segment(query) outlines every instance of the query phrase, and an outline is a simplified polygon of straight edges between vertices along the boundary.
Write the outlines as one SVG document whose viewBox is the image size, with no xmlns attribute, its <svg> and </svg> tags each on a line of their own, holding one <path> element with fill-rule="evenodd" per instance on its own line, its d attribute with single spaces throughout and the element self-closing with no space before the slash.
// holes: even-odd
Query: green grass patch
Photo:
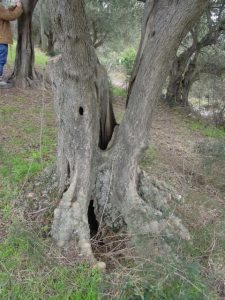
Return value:
<svg viewBox="0 0 225 300">
<path fill-rule="evenodd" d="M 126 97 L 127 96 L 127 92 L 126 89 L 125 89 L 118 87 L 113 86 L 112 88 L 112 92 L 114 96 L 122 97 Z"/>
<path fill-rule="evenodd" d="M 144 153 L 141 159 L 140 166 L 141 168 L 145 168 L 150 166 L 155 163 L 158 157 L 158 151 L 156 147 L 152 145 L 144 152 Z"/>
<path fill-rule="evenodd" d="M 8 105 L 4 106 L 3 105 L 0 109 L 0 122 L 6 122 L 4 123 L 9 122 L 9 120 L 11 116 L 13 113 L 17 113 L 20 112 L 20 109 L 16 107 Z"/>
<path fill-rule="evenodd" d="M 45 158 L 45 156 L 47 156 L 51 158 L 50 153 L 50 151 L 47 146 L 43 146 L 41 150 L 39 149 L 35 151 L 30 152 L 26 151 L 23 153 L 19 154 L 16 156 L 9 154 L 4 156 L 4 162 L 2 159 L 1 164 L 0 173 L 1 177 L 5 177 L 12 183 L 20 183 L 24 181 L 27 177 L 31 177 L 41 171 L 49 164 L 49 159 L 47 162 Z M 44 158 L 44 163 L 43 161 Z"/>
<path fill-rule="evenodd" d="M 8 106 L 1 107 L 0 110 L 0 115 L 4 115 L 11 114 L 15 112 L 20 112 L 20 109 L 14 106 L 6 105 Z"/>
<path fill-rule="evenodd" d="M 76 300 L 97 300 L 99 295 L 100 277 L 98 272 L 85 265 L 71 267 L 60 265 L 56 259 L 47 254 L 50 249 L 47 243 L 42 241 L 35 232 L 32 232 L 20 223 L 13 225 L 7 238 L 0 246 L 0 299 L 23 300 L 23 299 L 30 300 L 42 300 L 46 299 L 63 300 L 71 299 Z"/>
<path fill-rule="evenodd" d="M 216 128 L 215 126 L 209 125 L 197 120 L 192 120 L 188 122 L 187 123 L 187 127 L 195 131 L 197 131 L 204 135 L 205 136 L 213 138 L 223 138 L 225 137 L 225 133 L 224 129 Z"/>
<path fill-rule="evenodd" d="M 41 171 L 50 163 L 54 161 L 55 157 L 53 150 L 56 146 L 55 135 L 51 130 L 47 130 L 43 133 L 42 142 L 41 146 L 40 143 L 36 149 L 29 149 L 21 151 L 15 155 L 14 153 L 6 153 L 1 144 L 0 151 L 0 178 L 6 178 L 10 183 L 15 184 L 19 184 L 24 181 L 27 177 L 31 177 Z M 17 137 L 13 142 L 16 145 L 23 145 L 23 140 Z M 32 127 L 32 131 L 28 130 L 31 134 L 35 128 Z"/>
<path fill-rule="evenodd" d="M 15 183 L 21 183 L 27 176 L 31 176 L 36 174 L 43 169 L 42 166 L 36 156 L 37 153 L 38 155 L 38 151 L 30 154 L 26 153 L 23 153 L 25 154 L 14 157 L 16 156 L 8 154 L 10 155 L 5 156 L 5 160 L 1 164 L 0 174 L 2 177 L 6 177 L 10 182 Z M 27 156 L 30 155 L 29 157 Z"/>
<path fill-rule="evenodd" d="M 37 48 L 35 48 L 35 64 L 39 66 L 45 66 L 47 62 L 48 58 L 48 57 L 44 52 Z M 13 45 L 9 47 L 8 62 L 10 65 L 14 64 L 16 52 L 16 43 L 13 44 Z"/>
</svg>

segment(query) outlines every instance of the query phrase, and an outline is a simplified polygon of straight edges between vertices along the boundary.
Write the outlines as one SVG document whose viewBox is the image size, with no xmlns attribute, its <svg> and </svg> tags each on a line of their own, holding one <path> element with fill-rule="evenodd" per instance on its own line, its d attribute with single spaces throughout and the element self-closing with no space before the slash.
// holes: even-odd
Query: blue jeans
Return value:
<svg viewBox="0 0 225 300">
<path fill-rule="evenodd" d="M 7 61 L 8 51 L 8 45 L 6 44 L 0 44 L 0 76 L 4 75 L 3 74 L 3 70 L 5 65 Z"/>
</svg>

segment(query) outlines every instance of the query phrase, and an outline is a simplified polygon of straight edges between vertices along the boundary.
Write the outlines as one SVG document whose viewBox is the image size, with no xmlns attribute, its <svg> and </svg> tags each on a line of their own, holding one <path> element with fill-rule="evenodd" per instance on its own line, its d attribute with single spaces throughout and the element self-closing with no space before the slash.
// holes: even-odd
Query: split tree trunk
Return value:
<svg viewBox="0 0 225 300">
<path fill-rule="evenodd" d="M 150 130 L 154 106 L 161 94 L 162 86 L 167 75 L 170 61 L 173 60 L 180 42 L 194 21 L 199 17 L 207 3 L 206 0 L 191 0 L 173 1 L 167 0 L 147 1 L 146 5 L 142 31 L 142 40 L 129 91 L 128 105 L 121 126 L 116 126 L 112 107 L 106 73 L 103 67 L 99 63 L 93 47 L 87 26 L 83 0 L 68 0 L 62 7 L 60 0 L 52 1 L 53 21 L 55 30 L 58 38 L 57 43 L 60 56 L 51 62 L 52 78 L 55 95 L 55 105 L 58 123 L 58 167 L 60 179 L 60 187 L 63 195 L 55 214 L 52 229 L 53 236 L 60 246 L 66 246 L 71 239 L 77 239 L 82 255 L 95 262 L 90 243 L 90 234 L 87 214 L 90 201 L 94 200 L 95 210 L 99 223 L 117 230 L 124 228 L 131 234 L 146 236 L 159 233 L 159 226 L 154 222 L 155 212 L 141 197 L 138 191 L 140 180 L 138 172 L 138 161 L 142 151 L 150 144 Z"/>
<path fill-rule="evenodd" d="M 34 47 L 32 39 L 32 20 L 33 12 L 38 1 L 39 0 L 22 0 L 24 12 L 18 20 L 18 33 L 17 42 L 16 55 L 14 67 L 14 70 L 10 78 L 10 80 L 14 82 L 16 86 L 26 87 L 32 84 L 32 81 L 36 79 L 36 74 L 34 68 Z"/>
</svg>

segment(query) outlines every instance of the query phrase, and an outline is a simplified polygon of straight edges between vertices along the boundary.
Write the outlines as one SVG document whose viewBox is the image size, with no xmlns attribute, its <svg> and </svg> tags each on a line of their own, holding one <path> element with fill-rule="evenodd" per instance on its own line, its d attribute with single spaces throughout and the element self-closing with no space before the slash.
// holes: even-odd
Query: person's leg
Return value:
<svg viewBox="0 0 225 300">
<path fill-rule="evenodd" d="M 11 85 L 4 81 L 2 76 L 3 74 L 4 67 L 7 61 L 8 51 L 8 45 L 6 44 L 0 44 L 0 89 L 9 88 L 11 87 Z"/>
<path fill-rule="evenodd" d="M 8 45 L 4 44 L 0 44 L 0 78 L 3 74 L 4 67 L 7 61 L 8 51 Z"/>
</svg>

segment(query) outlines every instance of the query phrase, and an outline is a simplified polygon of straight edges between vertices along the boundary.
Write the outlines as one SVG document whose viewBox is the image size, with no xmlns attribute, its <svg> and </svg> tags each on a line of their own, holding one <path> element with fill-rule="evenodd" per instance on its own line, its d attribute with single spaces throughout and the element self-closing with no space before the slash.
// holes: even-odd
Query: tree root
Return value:
<svg viewBox="0 0 225 300">
<path fill-rule="evenodd" d="M 69 188 L 63 195 L 63 197 L 59 205 L 56 209 L 54 213 L 54 219 L 52 227 L 52 235 L 56 242 L 59 247 L 66 247 L 71 239 L 76 239 L 82 256 L 89 261 L 93 263 L 96 263 L 92 250 L 90 240 L 90 233 L 87 214 L 87 207 L 85 199 L 74 199 L 75 195 L 75 191 L 77 178 L 77 173 L 75 173 Z"/>
<path fill-rule="evenodd" d="M 107 187 L 110 180 L 110 169 L 102 169 L 99 174 L 96 184 L 96 197 L 95 212 L 98 220 L 102 219 L 104 224 L 111 229 L 118 232 L 125 231 L 131 236 L 139 253 L 153 247 L 153 246 L 157 248 L 157 253 L 166 251 L 168 252 L 169 246 L 168 241 L 181 240 L 190 240 L 190 234 L 179 218 L 174 214 L 175 210 L 181 199 L 181 196 L 177 195 L 173 188 L 163 182 L 155 180 L 142 172 L 139 175 L 139 181 L 137 189 L 133 187 L 124 198 L 120 205 L 119 205 L 113 201 L 111 193 L 107 199 Z"/>
</svg>

